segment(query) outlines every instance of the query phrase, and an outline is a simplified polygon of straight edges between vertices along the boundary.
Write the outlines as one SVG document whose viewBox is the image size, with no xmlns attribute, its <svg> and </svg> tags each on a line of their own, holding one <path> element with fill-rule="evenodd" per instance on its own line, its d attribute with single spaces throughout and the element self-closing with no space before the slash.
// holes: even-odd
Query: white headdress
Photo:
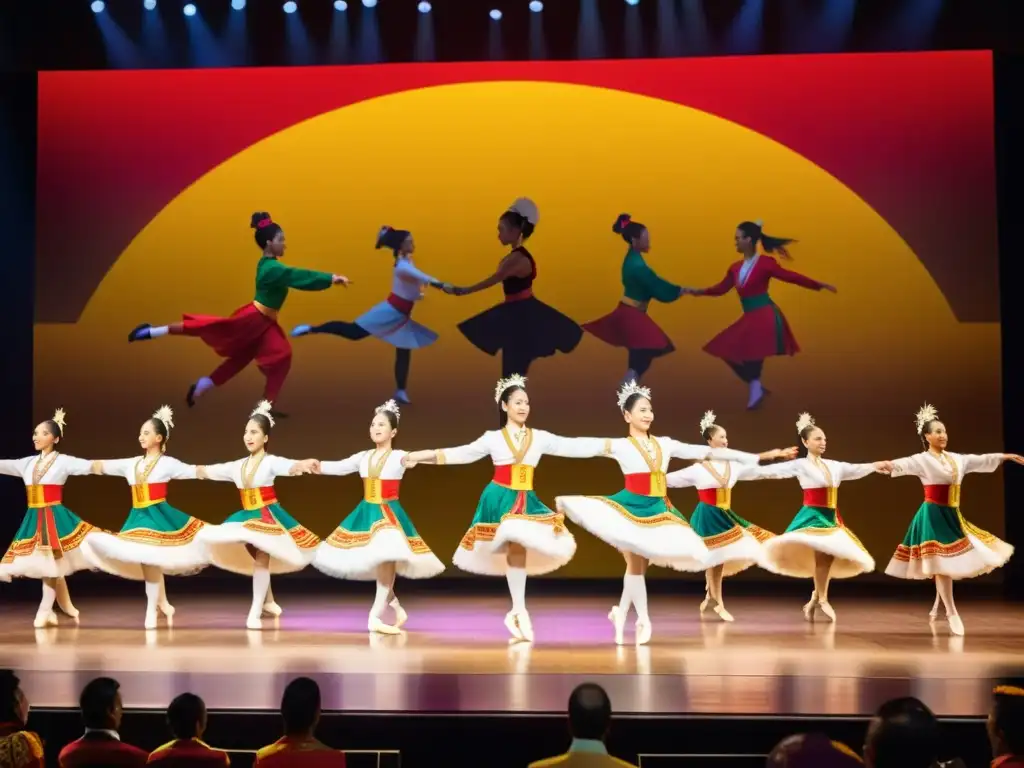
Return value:
<svg viewBox="0 0 1024 768">
<path fill-rule="evenodd" d="M 525 197 L 521 197 L 516 199 L 509 208 L 508 210 L 517 213 L 525 218 L 532 224 L 536 226 L 539 220 L 539 211 L 536 204 L 530 199 Z"/>
<path fill-rule="evenodd" d="M 153 418 L 162 422 L 169 432 L 174 427 L 173 418 L 173 412 L 170 406 L 164 404 L 153 413 Z"/>
<path fill-rule="evenodd" d="M 496 385 L 494 398 L 496 402 L 500 402 L 501 396 L 506 389 L 513 386 L 517 386 L 525 390 L 526 386 L 527 378 L 517 374 L 513 374 L 507 378 L 499 379 Z"/>
<path fill-rule="evenodd" d="M 762 219 L 758 219 L 754 222 L 759 228 L 763 228 L 764 222 Z"/>
<path fill-rule="evenodd" d="M 261 415 L 267 419 L 271 427 L 275 427 L 275 421 L 271 415 L 272 407 L 272 403 L 267 400 L 261 400 L 253 411 L 251 412 L 250 417 Z"/>
<path fill-rule="evenodd" d="M 924 426 L 929 422 L 938 418 L 938 413 L 934 406 L 926 403 L 918 410 L 916 417 L 916 430 L 919 435 L 922 434 Z"/>
<path fill-rule="evenodd" d="M 617 403 L 620 410 L 624 410 L 626 401 L 635 394 L 649 400 L 651 399 L 651 390 L 647 387 L 640 387 L 635 379 L 621 386 L 617 396 Z"/>
<path fill-rule="evenodd" d="M 66 414 L 63 408 L 57 408 L 54 413 L 52 420 L 59 428 L 62 436 L 65 430 L 66 424 L 65 418 Z"/>
<path fill-rule="evenodd" d="M 375 414 L 379 414 L 382 412 L 387 411 L 393 413 L 396 419 L 400 419 L 400 409 L 397 403 L 394 399 L 390 399 L 375 409 Z"/>
<path fill-rule="evenodd" d="M 796 429 L 798 434 L 802 433 L 805 428 L 816 425 L 814 418 L 808 412 L 803 412 L 799 414 L 796 424 Z"/>
<path fill-rule="evenodd" d="M 699 429 L 701 434 L 716 424 L 716 415 L 713 411 L 709 410 L 705 412 L 705 413 L 699 424 Z"/>
</svg>

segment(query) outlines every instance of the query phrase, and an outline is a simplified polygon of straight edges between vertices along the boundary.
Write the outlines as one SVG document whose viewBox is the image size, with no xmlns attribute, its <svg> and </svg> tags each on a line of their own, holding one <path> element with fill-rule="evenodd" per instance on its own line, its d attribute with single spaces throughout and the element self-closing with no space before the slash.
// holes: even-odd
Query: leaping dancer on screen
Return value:
<svg viewBox="0 0 1024 768">
<path fill-rule="evenodd" d="M 278 314 L 291 288 L 307 291 L 325 290 L 335 284 L 350 285 L 348 278 L 335 274 L 287 266 L 281 262 L 286 249 L 283 228 L 265 212 L 257 212 L 251 216 L 251 228 L 255 230 L 255 242 L 263 250 L 256 269 L 254 300 L 244 305 L 227 317 L 184 314 L 181 322 L 160 326 L 141 324 L 129 333 L 129 343 L 169 335 L 197 336 L 225 360 L 208 376 L 202 377 L 189 388 L 186 401 L 191 408 L 207 390 L 222 386 L 246 367 L 254 360 L 266 379 L 264 399 L 275 404 L 290 369 L 292 352 L 287 336 L 277 322 Z M 286 415 L 275 411 L 274 416 Z"/>
<path fill-rule="evenodd" d="M 630 245 L 620 270 L 624 293 L 617 307 L 609 314 L 582 326 L 584 330 L 612 346 L 625 347 L 628 351 L 628 367 L 622 382 L 639 381 L 649 368 L 654 359 L 674 351 L 674 345 L 665 333 L 647 314 L 651 300 L 668 303 L 676 301 L 686 290 L 661 278 L 646 262 L 642 255 L 650 251 L 650 236 L 646 226 L 633 220 L 629 214 L 623 212 L 615 221 L 611 229 Z"/>
<path fill-rule="evenodd" d="M 461 323 L 458 328 L 474 346 L 492 356 L 502 351 L 502 377 L 507 378 L 515 374 L 526 375 L 532 362 L 537 358 L 553 356 L 556 352 L 571 353 L 582 339 L 582 330 L 574 321 L 535 297 L 532 288 L 537 272 L 535 259 L 523 244 L 534 232 L 539 216 L 536 204 L 528 198 L 519 198 L 498 219 L 498 238 L 502 244 L 511 247 L 511 251 L 503 257 L 493 275 L 469 287 L 445 288 L 449 292 L 459 296 L 471 294 L 501 283 L 504 294 L 503 302 Z"/>
<path fill-rule="evenodd" d="M 432 345 L 437 339 L 439 334 L 410 319 L 414 304 L 423 297 L 423 288 L 426 284 L 436 288 L 443 288 L 445 284 L 421 271 L 413 264 L 412 255 L 416 248 L 411 232 L 385 226 L 379 231 L 376 243 L 377 250 L 384 247 L 392 250 L 395 258 L 391 293 L 386 300 L 376 305 L 352 322 L 335 320 L 316 326 L 305 324 L 293 328 L 292 336 L 326 333 L 357 341 L 372 335 L 396 347 L 394 375 L 397 388 L 393 399 L 401 403 L 410 403 L 407 390 L 412 350 Z"/>
<path fill-rule="evenodd" d="M 799 347 L 782 312 L 767 293 L 772 278 L 810 289 L 838 292 L 834 286 L 814 280 L 784 268 L 768 254 L 777 252 L 784 258 L 790 258 L 785 246 L 795 241 L 791 239 L 771 237 L 763 233 L 761 222 L 742 222 L 735 231 L 735 248 L 744 258 L 731 265 L 722 281 L 714 286 L 704 289 L 684 289 L 684 293 L 699 296 L 721 296 L 736 288 L 744 314 L 705 346 L 704 351 L 725 361 L 749 387 L 748 410 L 757 409 L 768 392 L 762 386 L 761 379 L 764 360 L 769 356 L 784 355 L 793 356 L 799 351 Z M 765 253 L 758 254 L 757 247 L 760 242 Z"/>
</svg>

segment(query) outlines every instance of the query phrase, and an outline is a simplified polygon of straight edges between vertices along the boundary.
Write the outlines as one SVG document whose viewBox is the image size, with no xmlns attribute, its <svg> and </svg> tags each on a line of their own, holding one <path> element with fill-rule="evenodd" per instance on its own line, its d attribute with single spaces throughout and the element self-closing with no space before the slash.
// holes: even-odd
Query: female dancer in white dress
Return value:
<svg viewBox="0 0 1024 768">
<path fill-rule="evenodd" d="M 937 618 L 939 600 L 944 604 L 950 631 L 962 637 L 964 628 L 953 598 L 953 580 L 974 577 L 991 571 L 1005 564 L 1014 552 L 1012 546 L 968 522 L 960 511 L 961 485 L 966 474 L 973 472 L 994 472 L 1005 460 L 1024 465 L 1024 458 L 1016 454 L 996 453 L 978 455 L 956 454 L 947 451 L 948 434 L 935 409 L 928 404 L 918 411 L 916 419 L 917 432 L 926 448 L 922 453 L 892 461 L 892 477 L 917 476 L 924 486 L 924 501 L 918 509 L 904 538 L 886 568 L 887 575 L 905 579 L 934 579 L 938 595 L 929 618 Z"/>
<path fill-rule="evenodd" d="M 572 458 L 586 458 L 601 455 L 605 441 L 595 438 L 566 438 L 525 426 L 531 410 L 525 378 L 517 374 L 498 381 L 495 392 L 502 429 L 487 432 L 470 444 L 458 447 L 409 453 L 403 460 L 407 468 L 419 463 L 443 465 L 468 464 L 489 456 L 494 463 L 494 477 L 482 492 L 474 517 L 453 558 L 453 563 L 463 570 L 482 575 L 506 575 L 513 606 L 505 618 L 505 625 L 514 639 L 533 642 L 534 632 L 526 606 L 525 592 L 527 576 L 550 573 L 569 562 L 577 549 L 575 539 L 565 527 L 563 515 L 548 509 L 533 490 L 535 469 L 544 454 Z"/>
<path fill-rule="evenodd" d="M 222 569 L 253 577 L 253 599 L 246 623 L 248 629 L 257 630 L 262 628 L 261 616 L 265 613 L 278 617 L 282 611 L 273 599 L 270 584 L 271 573 L 286 573 L 300 571 L 312 562 L 320 539 L 290 516 L 277 501 L 274 482 L 277 477 L 314 473 L 319 465 L 315 459 L 295 461 L 266 453 L 265 449 L 274 423 L 269 401 L 262 401 L 250 416 L 243 438 L 250 455 L 245 458 L 226 463 L 196 467 L 199 479 L 234 482 L 240 490 L 243 509 L 231 515 L 221 525 L 203 527 L 198 536 L 208 548 L 211 562 Z"/>
<path fill-rule="evenodd" d="M 312 566 L 335 578 L 377 581 L 376 596 L 368 618 L 368 631 L 384 634 L 398 634 L 408 617 L 394 591 L 395 574 L 408 578 L 430 578 L 443 572 L 444 566 L 423 541 L 399 500 L 399 486 L 405 471 L 402 461 L 408 452 L 392 449 L 392 443 L 398 431 L 400 408 L 393 399 L 377 408 L 369 430 L 375 449 L 357 452 L 345 460 L 320 462 L 320 474 L 341 476 L 358 472 L 363 480 L 364 499 L 318 547 Z M 389 604 L 397 618 L 393 625 L 385 623 L 382 617 Z"/>
<path fill-rule="evenodd" d="M 412 256 L 415 251 L 415 244 L 411 232 L 384 226 L 378 233 L 376 249 L 390 248 L 395 256 L 391 292 L 387 299 L 371 308 L 353 322 L 331 321 L 315 326 L 305 324 L 297 326 L 292 332 L 292 336 L 326 333 L 357 341 L 372 335 L 396 347 L 394 372 L 396 384 L 395 401 L 410 403 L 407 390 L 412 351 L 432 344 L 438 339 L 438 334 L 412 319 L 411 315 L 416 302 L 423 298 L 423 288 L 428 285 L 440 289 L 446 285 L 418 269 L 413 263 Z"/>
<path fill-rule="evenodd" d="M 845 524 L 838 510 L 838 488 L 843 481 L 854 481 L 876 472 L 886 474 L 892 469 L 888 461 L 854 464 L 824 459 L 827 443 L 825 434 L 809 414 L 803 412 L 796 423 L 797 432 L 806 451 L 806 457 L 772 467 L 773 478 L 796 477 L 803 491 L 803 504 L 785 532 L 767 541 L 763 548 L 766 566 L 777 573 L 797 578 L 812 578 L 815 586 L 810 600 L 803 608 L 805 618 L 812 622 L 817 609 L 834 623 L 836 615 L 828 600 L 828 591 L 831 578 L 849 578 L 875 569 L 874 560 L 857 537 Z"/>
<path fill-rule="evenodd" d="M 175 612 L 166 595 L 164 575 L 193 575 L 210 564 L 206 548 L 196 536 L 206 523 L 169 505 L 166 500 L 168 483 L 173 480 L 196 479 L 196 468 L 164 454 L 173 424 L 173 413 L 169 406 L 162 406 L 140 428 L 139 440 L 144 456 L 97 462 L 99 473 L 126 478 L 132 493 L 132 510 L 118 534 L 95 530 L 84 544 L 99 568 L 118 577 L 144 581 L 147 601 L 144 625 L 145 629 L 156 629 L 159 611 L 170 621 Z"/>
<path fill-rule="evenodd" d="M 62 504 L 62 490 L 68 477 L 92 474 L 94 470 L 93 462 L 58 453 L 58 446 L 63 438 L 66 425 L 64 409 L 57 409 L 53 418 L 38 424 L 33 432 L 33 445 L 38 454 L 16 460 L 0 460 L 0 474 L 21 477 L 25 483 L 28 500 L 28 509 L 13 541 L 0 562 L 0 580 L 9 582 L 13 577 L 41 579 L 42 597 L 34 622 L 36 628 L 58 624 L 53 608 L 55 599 L 63 612 L 77 620 L 80 614 L 71 601 L 65 577 L 79 570 L 94 568 L 82 543 L 95 528 Z"/>
<path fill-rule="evenodd" d="M 701 617 L 710 605 L 722 621 L 733 622 L 733 617 L 724 607 L 723 578 L 740 572 L 756 564 L 765 567 L 761 544 L 776 535 L 737 515 L 731 505 L 731 491 L 739 481 L 777 478 L 779 464 L 761 466 L 726 461 L 717 463 L 709 459 L 667 474 L 666 483 L 669 488 L 695 487 L 700 499 L 689 520 L 691 526 L 701 537 L 709 552 L 705 565 L 707 592 L 700 606 Z M 725 428 L 717 424 L 714 412 L 707 410 L 699 425 L 700 433 L 710 448 L 728 448 L 728 438 Z"/>
<path fill-rule="evenodd" d="M 684 444 L 669 438 L 655 438 L 648 433 L 654 417 L 650 389 L 631 381 L 619 390 L 617 403 L 630 432 L 627 438 L 605 440 L 602 455 L 616 459 L 624 475 L 625 488 L 612 496 L 558 496 L 555 503 L 571 520 L 621 552 L 627 562 L 620 603 L 611 609 L 608 619 L 614 624 L 616 644 L 623 644 L 624 625 L 631 604 L 637 609 L 636 644 L 646 644 L 652 636 L 644 574 L 649 563 L 682 571 L 703 571 L 709 554 L 703 542 L 667 497 L 666 470 L 672 458 L 702 461 L 710 458 L 756 465 L 760 459 L 773 459 L 795 454 L 795 449 L 769 451 L 759 455 L 722 448 Z"/>
</svg>

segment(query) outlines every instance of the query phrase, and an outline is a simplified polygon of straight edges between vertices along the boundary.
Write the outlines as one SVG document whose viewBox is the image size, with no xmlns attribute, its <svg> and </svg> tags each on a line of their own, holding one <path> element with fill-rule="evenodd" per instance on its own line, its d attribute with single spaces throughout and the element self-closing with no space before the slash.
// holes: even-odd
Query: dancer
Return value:
<svg viewBox="0 0 1024 768">
<path fill-rule="evenodd" d="M 396 384 L 395 400 L 406 404 L 410 402 L 407 390 L 412 350 L 432 345 L 438 337 L 437 333 L 410 319 L 414 303 L 423 297 L 422 288 L 427 285 L 440 289 L 446 285 L 421 271 L 413 264 L 412 255 L 415 251 L 415 243 L 410 232 L 385 226 L 378 233 L 376 248 L 389 247 L 395 256 L 391 293 L 386 300 L 376 305 L 352 322 L 332 321 L 316 326 L 306 324 L 297 326 L 292 332 L 292 337 L 326 333 L 357 341 L 372 335 L 396 347 L 394 372 Z"/>
<path fill-rule="evenodd" d="M 62 504 L 63 487 L 68 477 L 92 474 L 96 470 L 93 462 L 59 453 L 58 447 L 63 439 L 66 426 L 64 409 L 58 408 L 51 419 L 42 422 L 34 428 L 32 439 L 37 454 L 17 460 L 0 460 L 0 474 L 21 477 L 25 483 L 28 500 L 27 511 L 13 541 L 0 561 L 0 580 L 9 581 L 14 577 L 41 579 L 42 597 L 34 622 L 36 629 L 58 624 L 53 608 L 55 600 L 64 613 L 77 620 L 80 614 L 71 601 L 65 576 L 78 571 L 95 567 L 82 543 L 96 529 Z"/>
<path fill-rule="evenodd" d="M 797 578 L 813 578 L 814 586 L 810 601 L 802 608 L 807 621 L 813 621 L 817 609 L 834 623 L 836 615 L 827 598 L 831 578 L 849 578 L 875 569 L 874 560 L 857 537 L 846 525 L 838 509 L 838 488 L 843 481 L 853 481 L 877 473 L 889 474 L 892 465 L 886 461 L 856 464 L 823 459 L 827 444 L 826 435 L 807 412 L 799 415 L 796 426 L 805 454 L 801 459 L 771 467 L 772 478 L 797 478 L 803 491 L 803 505 L 785 531 L 764 543 L 763 549 L 766 566 L 777 573 Z"/>
<path fill-rule="evenodd" d="M 811 279 L 782 267 L 769 254 L 777 252 L 784 258 L 790 258 L 785 246 L 794 241 L 790 239 L 771 237 L 763 233 L 761 222 L 742 222 L 735 232 L 735 248 L 744 258 L 729 267 L 723 281 L 707 289 L 684 289 L 684 293 L 699 296 L 723 296 L 735 287 L 740 299 L 744 315 L 705 345 L 704 351 L 725 361 L 749 388 L 747 409 L 756 409 L 768 392 L 762 387 L 761 379 L 764 359 L 770 356 L 797 354 L 799 347 L 782 312 L 767 293 L 772 278 L 810 289 L 838 292 L 834 286 Z M 758 242 L 763 246 L 764 254 L 757 254 Z"/>
<path fill-rule="evenodd" d="M 243 509 L 229 516 L 221 525 L 204 527 L 197 536 L 208 548 L 211 562 L 222 569 L 253 577 L 253 599 L 246 623 L 248 629 L 257 630 L 262 628 L 261 616 L 265 613 L 277 617 L 283 612 L 274 600 L 270 582 L 271 573 L 287 573 L 301 570 L 313 561 L 320 539 L 298 523 L 277 501 L 274 482 L 277 477 L 315 473 L 319 464 L 315 459 L 295 461 L 265 453 L 274 423 L 270 403 L 264 399 L 250 415 L 243 439 L 249 454 L 246 458 L 226 463 L 196 467 L 199 479 L 234 482 L 240 490 Z"/>
<path fill-rule="evenodd" d="M 602 454 L 616 460 L 624 474 L 625 488 L 612 496 L 560 496 L 556 498 L 556 507 L 576 523 L 621 552 L 627 564 L 620 603 L 612 608 L 608 616 L 614 627 L 616 644 L 623 644 L 624 625 L 630 605 L 637 607 L 636 644 L 646 644 L 652 637 L 652 627 L 647 608 L 647 595 L 644 575 L 649 563 L 684 571 L 703 571 L 709 554 L 703 542 L 667 497 L 666 470 L 671 458 L 703 461 L 709 459 L 755 464 L 760 460 L 795 455 L 795 448 L 769 451 L 759 455 L 729 449 L 685 444 L 669 438 L 655 438 L 648 433 L 654 417 L 650 388 L 640 386 L 634 381 L 619 388 L 617 403 L 629 430 L 629 437 L 605 441 Z"/>
<path fill-rule="evenodd" d="M 498 407 L 500 430 L 486 432 L 471 444 L 453 448 L 412 452 L 403 457 L 407 469 L 419 463 L 444 465 L 467 464 L 489 456 L 495 465 L 494 477 L 481 494 L 474 517 L 453 558 L 454 565 L 468 572 L 485 575 L 506 575 L 513 606 L 505 618 L 505 625 L 514 639 L 532 642 L 535 636 L 526 605 L 525 591 L 527 576 L 553 572 L 571 560 L 577 547 L 574 537 L 564 526 L 564 516 L 546 507 L 533 490 L 535 470 L 542 456 L 551 455 L 572 458 L 587 458 L 601 455 L 605 441 L 595 438 L 566 438 L 525 426 L 531 410 L 524 376 L 515 375 L 498 381 L 494 396 Z"/>
<path fill-rule="evenodd" d="M 278 314 L 286 299 L 290 288 L 307 291 L 324 290 L 336 284 L 349 285 L 350 281 L 345 276 L 287 266 L 281 262 L 286 249 L 283 229 L 265 212 L 257 212 L 251 216 L 251 228 L 255 230 L 255 242 L 263 252 L 256 269 L 255 299 L 227 317 L 185 314 L 181 322 L 163 326 L 139 325 L 129 333 L 129 342 L 153 339 L 167 335 L 197 336 L 225 360 L 211 375 L 202 377 L 188 389 L 186 401 L 190 408 L 209 389 L 222 386 L 254 360 L 266 379 L 264 399 L 275 404 L 291 367 L 292 351 L 286 335 L 277 322 Z M 283 413 L 275 412 L 276 417 L 284 417 Z"/>
<path fill-rule="evenodd" d="M 192 575 L 205 568 L 209 561 L 207 550 L 197 535 L 205 523 L 169 505 L 166 500 L 168 483 L 173 480 L 196 479 L 196 466 L 185 464 L 165 454 L 173 422 L 173 411 L 166 405 L 158 409 L 140 428 L 139 443 L 144 452 L 141 457 L 95 462 L 101 474 L 124 477 L 128 482 L 132 493 L 132 510 L 118 534 L 95 531 L 86 539 L 85 546 L 100 569 L 118 577 L 144 581 L 147 600 L 144 627 L 151 630 L 157 627 L 158 609 L 170 623 L 175 609 L 167 600 L 164 575 Z"/>
<path fill-rule="evenodd" d="M 749 522 L 735 513 L 731 506 L 731 491 L 738 481 L 776 478 L 779 464 L 762 466 L 737 463 L 726 461 L 717 466 L 712 460 L 706 460 L 666 475 L 666 483 L 669 488 L 696 487 L 699 501 L 690 518 L 690 525 L 702 539 L 710 555 L 705 561 L 706 595 L 699 608 L 702 618 L 709 605 L 723 621 L 731 622 L 735 619 L 724 607 L 723 578 L 740 572 L 755 564 L 764 566 L 761 544 L 776 535 Z M 714 411 L 707 411 L 699 423 L 700 434 L 710 448 L 729 448 L 726 429 L 716 422 Z"/>
<path fill-rule="evenodd" d="M 612 346 L 625 347 L 628 351 L 628 366 L 622 384 L 642 378 L 655 358 L 671 353 L 675 348 L 666 334 L 647 314 L 651 300 L 667 303 L 676 301 L 683 293 L 684 289 L 661 278 L 647 264 L 642 255 L 650 251 L 650 235 L 646 226 L 631 219 L 630 214 L 622 213 L 615 221 L 611 229 L 630 245 L 620 270 L 624 294 L 615 310 L 597 320 L 584 324 L 581 328 Z"/>
<path fill-rule="evenodd" d="M 918 509 L 904 538 L 886 568 L 886 574 L 903 579 L 934 579 L 938 593 L 929 618 L 936 620 L 940 599 L 944 606 L 950 630 L 955 635 L 964 636 L 964 627 L 953 598 L 953 580 L 971 578 L 992 571 L 1006 563 L 1014 552 L 1012 546 L 966 521 L 960 509 L 961 485 L 966 474 L 974 472 L 994 472 L 1005 460 L 1024 465 L 1024 458 L 1017 454 L 995 453 L 978 455 L 958 454 L 947 452 L 948 434 L 934 407 L 926 403 L 916 414 L 917 432 L 926 450 L 912 456 L 892 461 L 892 477 L 917 476 L 924 486 L 924 501 Z"/>
<path fill-rule="evenodd" d="M 582 331 L 574 321 L 533 296 L 532 285 L 538 273 L 534 258 L 523 244 L 534 232 L 539 216 L 537 206 L 529 198 L 518 198 L 498 220 L 498 241 L 513 249 L 502 258 L 494 275 L 472 286 L 445 288 L 449 292 L 462 296 L 477 292 L 501 283 L 505 297 L 503 302 L 461 323 L 458 328 L 474 346 L 492 356 L 502 351 L 502 379 L 518 374 L 525 377 L 534 359 L 551 356 L 558 352 L 571 353 L 582 339 Z"/>
<path fill-rule="evenodd" d="M 402 461 L 408 452 L 392 450 L 392 443 L 398 432 L 400 409 L 392 399 L 377 408 L 370 425 L 370 437 L 376 448 L 359 452 L 344 460 L 320 462 L 319 474 L 340 476 L 358 472 L 363 479 L 364 499 L 319 546 L 312 565 L 329 576 L 362 580 L 375 580 L 377 584 L 376 596 L 368 618 L 368 631 L 384 634 L 398 634 L 408 617 L 394 591 L 395 574 L 408 578 L 430 578 L 441 573 L 445 568 L 419 535 L 399 500 L 399 485 L 405 471 Z M 382 617 L 389 604 L 397 617 L 394 625 L 385 623 Z"/>
</svg>

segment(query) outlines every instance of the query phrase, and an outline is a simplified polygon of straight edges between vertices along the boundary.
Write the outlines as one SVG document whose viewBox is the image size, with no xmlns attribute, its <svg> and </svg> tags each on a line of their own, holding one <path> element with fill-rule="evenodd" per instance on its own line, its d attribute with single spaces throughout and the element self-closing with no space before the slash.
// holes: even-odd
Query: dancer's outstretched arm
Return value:
<svg viewBox="0 0 1024 768">
<path fill-rule="evenodd" d="M 400 259 L 395 267 L 394 274 L 404 281 L 421 284 L 426 284 L 438 289 L 444 289 L 446 284 L 420 270 L 414 265 L 406 259 Z"/>
<path fill-rule="evenodd" d="M 451 292 L 459 296 L 471 294 L 480 291 L 498 284 L 507 278 L 517 276 L 524 277 L 528 275 L 531 268 L 529 260 L 518 251 L 513 251 L 500 262 L 497 270 L 494 274 L 482 281 L 468 287 L 452 287 Z"/>
<path fill-rule="evenodd" d="M 486 434 L 471 443 L 453 448 L 417 451 L 406 454 L 402 461 L 403 466 L 407 468 L 414 467 L 417 463 L 442 465 L 451 464 L 466 464 L 474 462 L 490 455 L 490 448 L 487 443 Z"/>
<path fill-rule="evenodd" d="M 365 455 L 367 451 L 360 451 L 343 460 L 335 461 L 320 461 L 318 473 L 323 475 L 342 476 L 358 472 L 360 467 L 361 460 Z"/>
<path fill-rule="evenodd" d="M 590 458 L 611 455 L 611 439 L 601 438 L 579 437 L 574 438 L 559 436 L 545 431 L 535 431 L 535 435 L 539 432 L 543 439 L 542 450 L 544 454 L 568 458 Z"/>
</svg>

